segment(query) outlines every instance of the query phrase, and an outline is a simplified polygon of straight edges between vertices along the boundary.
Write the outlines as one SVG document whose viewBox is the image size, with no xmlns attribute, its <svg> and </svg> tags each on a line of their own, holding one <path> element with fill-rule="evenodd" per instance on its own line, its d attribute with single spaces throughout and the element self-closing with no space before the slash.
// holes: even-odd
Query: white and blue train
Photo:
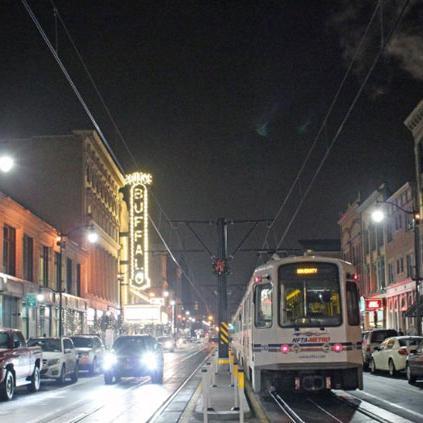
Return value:
<svg viewBox="0 0 423 423">
<path fill-rule="evenodd" d="M 354 390 L 363 386 L 362 366 L 361 333 L 359 307 L 359 296 L 353 265 L 340 259 L 314 256 L 302 256 L 273 259 L 255 270 L 249 284 L 246 292 L 232 320 L 232 349 L 251 382 L 255 392 L 273 387 L 299 391 L 313 391 L 333 389 Z"/>
</svg>

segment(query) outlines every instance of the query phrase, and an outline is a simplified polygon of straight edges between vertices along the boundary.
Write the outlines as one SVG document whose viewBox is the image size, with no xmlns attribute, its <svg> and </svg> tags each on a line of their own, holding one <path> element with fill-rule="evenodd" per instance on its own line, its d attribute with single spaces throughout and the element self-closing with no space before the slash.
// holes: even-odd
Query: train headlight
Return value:
<svg viewBox="0 0 423 423">
<path fill-rule="evenodd" d="M 339 353 L 343 351 L 343 345 L 338 343 L 332 346 L 332 350 L 335 352 Z"/>
<path fill-rule="evenodd" d="M 289 345 L 285 344 L 284 344 L 282 345 L 281 346 L 281 352 L 285 354 L 289 353 L 290 347 L 289 349 Z"/>
</svg>

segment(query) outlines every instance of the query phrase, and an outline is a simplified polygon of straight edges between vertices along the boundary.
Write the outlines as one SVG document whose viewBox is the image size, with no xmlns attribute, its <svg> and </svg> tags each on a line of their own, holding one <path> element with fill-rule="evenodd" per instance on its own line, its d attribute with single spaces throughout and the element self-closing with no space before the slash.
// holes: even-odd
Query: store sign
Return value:
<svg viewBox="0 0 423 423">
<path fill-rule="evenodd" d="M 366 299 L 365 301 L 366 307 L 366 311 L 374 311 L 378 310 L 382 308 L 382 299 Z"/>
<path fill-rule="evenodd" d="M 25 298 L 26 306 L 29 308 L 35 308 L 37 305 L 37 299 L 36 294 L 31 293 L 27 293 Z"/>
<path fill-rule="evenodd" d="M 152 183 L 151 175 L 137 172 L 127 176 L 126 181 L 130 186 L 130 277 L 130 284 L 132 289 L 139 290 L 144 290 L 150 287 L 149 268 L 149 264 L 147 251 L 149 246 L 148 231 L 148 193 L 147 186 Z"/>
</svg>

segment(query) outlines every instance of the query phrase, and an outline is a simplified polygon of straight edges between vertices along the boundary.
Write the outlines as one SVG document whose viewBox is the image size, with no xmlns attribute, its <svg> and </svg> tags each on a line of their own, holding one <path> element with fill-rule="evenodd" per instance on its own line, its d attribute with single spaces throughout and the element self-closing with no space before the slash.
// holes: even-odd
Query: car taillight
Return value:
<svg viewBox="0 0 423 423">
<path fill-rule="evenodd" d="M 406 347 L 402 347 L 398 350 L 398 354 L 403 355 L 408 355 L 408 351 Z"/>
<path fill-rule="evenodd" d="M 341 344 L 335 344 L 332 346 L 332 350 L 335 352 L 338 352 L 336 353 L 342 352 L 343 348 L 343 345 Z"/>
</svg>

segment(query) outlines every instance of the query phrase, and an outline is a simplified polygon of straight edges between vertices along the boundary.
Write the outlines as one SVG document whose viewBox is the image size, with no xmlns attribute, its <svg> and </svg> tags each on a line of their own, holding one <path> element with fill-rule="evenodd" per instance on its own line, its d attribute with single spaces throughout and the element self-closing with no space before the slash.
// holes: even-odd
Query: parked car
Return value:
<svg viewBox="0 0 423 423">
<path fill-rule="evenodd" d="M 406 369 L 407 358 L 411 351 L 416 351 L 417 347 L 423 339 L 423 337 L 411 336 L 397 336 L 386 339 L 374 349 L 370 363 L 370 369 L 372 373 L 376 372 L 378 370 L 389 371 L 390 376 L 394 376 L 397 372 Z"/>
<path fill-rule="evenodd" d="M 417 347 L 415 351 L 411 351 L 407 358 L 406 369 L 407 380 L 411 384 L 415 383 L 417 379 L 423 379 L 423 340 Z"/>
<path fill-rule="evenodd" d="M 386 338 L 393 337 L 399 335 L 395 329 L 387 329 L 379 328 L 368 331 L 363 332 L 362 345 L 363 365 L 364 369 L 368 368 L 371 358 L 373 352 L 375 347 L 380 345 Z"/>
<path fill-rule="evenodd" d="M 164 336 L 158 338 L 158 342 L 161 346 L 164 351 L 167 351 L 174 352 L 175 348 L 176 348 L 176 344 L 175 340 L 171 337 Z"/>
<path fill-rule="evenodd" d="M 15 388 L 23 385 L 27 385 L 29 391 L 34 392 L 40 390 L 40 374 L 42 362 L 42 350 L 38 347 L 32 347 L 28 346 L 21 332 L 13 329 L 0 329 L 0 400 L 10 400 L 14 397 Z"/>
<path fill-rule="evenodd" d="M 150 376 L 153 383 L 161 384 L 163 381 L 163 352 L 161 347 L 154 337 L 147 335 L 138 335 L 128 336 L 124 335 L 117 338 L 113 344 L 111 351 L 106 353 L 103 364 L 104 376 L 104 380 L 106 384 L 112 384 L 114 381 L 118 382 L 122 377 L 131 377 Z"/>
<path fill-rule="evenodd" d="M 96 335 L 78 335 L 76 336 L 72 336 L 71 338 L 77 351 L 79 363 L 79 370 L 88 370 L 91 375 L 93 375 L 102 370 L 102 364 L 105 351 L 104 345 L 100 338 Z"/>
<path fill-rule="evenodd" d="M 58 384 L 64 384 L 68 376 L 74 384 L 78 379 L 78 356 L 72 340 L 66 337 L 59 338 L 57 337 L 43 337 L 41 338 L 32 338 L 28 341 L 28 345 L 41 347 L 43 354 L 41 377 L 47 379 L 55 379 Z"/>
</svg>

